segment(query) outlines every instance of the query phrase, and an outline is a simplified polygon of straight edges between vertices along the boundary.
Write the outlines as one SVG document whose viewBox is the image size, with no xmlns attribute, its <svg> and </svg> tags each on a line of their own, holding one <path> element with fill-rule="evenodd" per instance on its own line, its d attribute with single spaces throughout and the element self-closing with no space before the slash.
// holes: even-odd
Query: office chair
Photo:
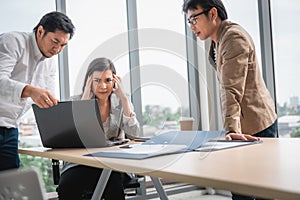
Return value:
<svg viewBox="0 0 300 200">
<path fill-rule="evenodd" d="M 133 174 L 122 173 L 123 178 L 123 182 L 126 198 L 127 199 L 136 200 L 141 199 L 145 199 L 146 195 L 146 189 L 145 178 L 144 176 L 140 176 Z M 57 185 L 59 184 L 60 174 L 60 164 L 59 160 L 52 159 L 52 163 L 53 179 L 55 185 Z M 93 193 L 93 191 L 92 191 L 87 194 L 87 197 L 92 197 Z"/>
<path fill-rule="evenodd" d="M 25 170 L 17 169 L 5 170 L 0 172 L 0 199 L 35 199 L 46 200 L 46 195 L 45 190 L 40 177 L 37 170 L 31 168 Z"/>
</svg>

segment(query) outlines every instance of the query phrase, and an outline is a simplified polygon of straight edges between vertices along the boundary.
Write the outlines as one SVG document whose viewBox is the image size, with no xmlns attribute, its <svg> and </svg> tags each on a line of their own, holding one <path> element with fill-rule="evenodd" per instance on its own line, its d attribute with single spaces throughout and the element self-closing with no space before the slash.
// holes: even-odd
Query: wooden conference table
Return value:
<svg viewBox="0 0 300 200">
<path fill-rule="evenodd" d="M 163 178 L 180 182 L 226 190 L 247 195 L 254 195 L 258 197 L 282 199 L 300 199 L 300 139 L 276 138 L 268 138 L 262 139 L 263 143 L 210 152 L 191 152 L 187 153 L 162 156 L 140 160 L 109 158 L 84 156 L 82 155 L 103 151 L 107 148 L 83 149 L 56 149 L 44 151 L 34 148 L 20 148 L 19 153 L 35 156 L 39 156 L 58 160 L 62 160 L 95 167 L 107 169 L 107 175 L 109 176 L 111 170 L 115 170 L 120 171 L 139 174 L 157 178 Z M 118 147 L 109 147 L 112 148 L 120 148 Z"/>
</svg>

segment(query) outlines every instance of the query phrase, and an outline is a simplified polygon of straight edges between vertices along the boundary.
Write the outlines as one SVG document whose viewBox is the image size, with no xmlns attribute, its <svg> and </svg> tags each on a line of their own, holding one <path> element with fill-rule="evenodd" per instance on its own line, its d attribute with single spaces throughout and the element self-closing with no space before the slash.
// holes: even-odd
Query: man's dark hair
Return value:
<svg viewBox="0 0 300 200">
<path fill-rule="evenodd" d="M 197 9 L 197 6 L 201 6 L 203 9 L 204 10 L 209 10 L 214 7 L 216 8 L 218 12 L 218 16 L 222 19 L 220 20 L 225 20 L 228 18 L 226 10 L 224 5 L 221 0 L 185 0 L 183 6 L 183 12 L 187 13 L 189 11 L 187 10 L 192 10 Z M 205 14 L 207 15 L 207 11 Z"/>
<path fill-rule="evenodd" d="M 44 28 L 46 34 L 49 32 L 53 32 L 53 33 L 57 30 L 59 30 L 70 34 L 70 40 L 74 34 L 75 27 L 74 26 L 69 18 L 64 14 L 60 12 L 50 12 L 42 17 L 42 18 L 35 28 L 32 30 L 36 33 L 37 30 L 40 25 Z"/>
</svg>

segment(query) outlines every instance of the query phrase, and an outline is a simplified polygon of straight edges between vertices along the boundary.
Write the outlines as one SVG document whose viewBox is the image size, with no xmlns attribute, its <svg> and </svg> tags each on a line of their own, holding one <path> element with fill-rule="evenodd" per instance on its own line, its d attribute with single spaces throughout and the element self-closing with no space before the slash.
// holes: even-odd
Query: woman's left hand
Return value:
<svg viewBox="0 0 300 200">
<path fill-rule="evenodd" d="M 122 104 L 123 110 L 123 114 L 126 116 L 131 117 L 132 115 L 132 110 L 130 104 L 130 103 L 127 97 L 123 91 L 123 86 L 122 84 L 121 77 L 116 75 L 113 75 L 113 79 L 115 86 L 113 90 L 113 91 L 120 99 Z"/>
<path fill-rule="evenodd" d="M 124 97 L 123 87 L 121 77 L 114 74 L 113 73 L 113 77 L 114 85 L 113 91 L 120 99 L 123 95 Z"/>
</svg>

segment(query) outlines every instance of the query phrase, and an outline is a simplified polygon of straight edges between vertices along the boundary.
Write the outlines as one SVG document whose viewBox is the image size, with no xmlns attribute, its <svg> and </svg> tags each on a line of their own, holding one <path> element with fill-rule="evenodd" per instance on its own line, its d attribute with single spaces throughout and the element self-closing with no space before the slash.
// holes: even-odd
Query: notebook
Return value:
<svg viewBox="0 0 300 200">
<path fill-rule="evenodd" d="M 33 199 L 37 199 L 41 200 L 46 199 L 45 191 L 40 177 L 38 173 L 35 169 L 32 169 L 20 170 L 13 169 L 11 170 L 0 171 L 0 199 Z"/>
<path fill-rule="evenodd" d="M 105 147 L 124 143 L 129 140 L 108 141 L 104 135 L 101 117 L 96 99 L 92 99 L 90 100 L 68 101 L 60 102 L 55 106 L 48 108 L 40 108 L 35 104 L 32 105 L 35 117 L 43 146 L 49 148 L 82 148 L 86 147 L 88 148 Z"/>
</svg>

